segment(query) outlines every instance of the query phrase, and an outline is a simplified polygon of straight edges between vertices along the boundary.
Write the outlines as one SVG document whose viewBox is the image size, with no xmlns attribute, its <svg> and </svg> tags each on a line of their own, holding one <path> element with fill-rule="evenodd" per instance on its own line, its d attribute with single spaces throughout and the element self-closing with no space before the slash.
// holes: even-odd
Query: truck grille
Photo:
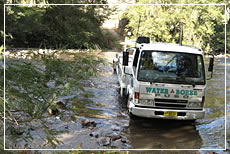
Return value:
<svg viewBox="0 0 230 154">
<path fill-rule="evenodd" d="M 183 100 L 167 99 L 155 99 L 155 107 L 167 108 L 174 109 L 180 108 L 178 109 L 184 108 L 187 106 L 185 105 L 189 102 L 187 100 Z"/>
</svg>

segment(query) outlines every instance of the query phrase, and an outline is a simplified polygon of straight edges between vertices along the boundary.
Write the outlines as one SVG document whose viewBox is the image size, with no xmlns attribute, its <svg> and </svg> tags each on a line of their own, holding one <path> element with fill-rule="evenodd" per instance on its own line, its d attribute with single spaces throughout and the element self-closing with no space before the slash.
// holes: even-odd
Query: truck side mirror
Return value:
<svg viewBox="0 0 230 154">
<path fill-rule="evenodd" d="M 129 52 L 123 52 L 123 66 L 128 66 L 129 54 Z"/>
<path fill-rule="evenodd" d="M 211 79 L 213 75 L 214 61 L 214 55 L 213 54 L 209 54 L 212 56 L 209 61 L 209 64 L 208 71 L 211 72 Z"/>
</svg>

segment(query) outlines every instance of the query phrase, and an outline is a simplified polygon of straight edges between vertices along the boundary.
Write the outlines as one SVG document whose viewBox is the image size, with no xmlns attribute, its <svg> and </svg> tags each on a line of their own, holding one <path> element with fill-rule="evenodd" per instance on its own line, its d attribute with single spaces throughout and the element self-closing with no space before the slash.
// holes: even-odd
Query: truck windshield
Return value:
<svg viewBox="0 0 230 154">
<path fill-rule="evenodd" d="M 169 83 L 188 84 L 192 84 L 192 85 L 196 84 L 203 85 L 205 84 L 205 77 L 204 64 L 203 60 L 202 55 L 186 53 L 173 52 L 163 51 L 142 51 L 141 54 L 137 79 L 140 81 L 152 82 Z"/>
</svg>

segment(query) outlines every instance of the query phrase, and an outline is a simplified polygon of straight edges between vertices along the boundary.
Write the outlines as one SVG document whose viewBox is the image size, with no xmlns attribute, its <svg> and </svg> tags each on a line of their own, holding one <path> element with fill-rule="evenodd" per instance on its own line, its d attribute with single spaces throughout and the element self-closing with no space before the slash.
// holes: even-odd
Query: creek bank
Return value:
<svg viewBox="0 0 230 154">
<path fill-rule="evenodd" d="M 29 121 L 24 125 L 13 125 L 14 132 L 10 131 L 7 132 L 6 137 L 7 147 L 12 148 L 26 148 L 30 149 L 45 148 L 73 148 L 94 149 L 96 148 L 101 149 L 110 147 L 117 148 L 124 148 L 131 147 L 127 144 L 128 140 L 122 131 L 126 127 L 128 122 L 127 115 L 120 110 L 120 107 L 117 101 L 119 96 L 118 95 L 117 88 L 119 88 L 117 84 L 117 78 L 114 77 L 111 66 L 98 65 L 97 70 L 101 70 L 98 77 L 93 77 L 84 81 L 85 80 L 80 80 L 79 84 L 82 90 L 75 90 L 66 95 L 62 95 L 56 98 L 52 104 L 53 106 L 49 107 L 41 120 L 35 120 Z M 31 59 L 27 57 L 22 53 L 14 55 L 9 55 L 7 58 L 7 65 L 10 65 L 9 61 L 17 64 L 29 61 Z M 43 83 L 47 90 L 56 88 L 59 81 L 54 78 Z M 38 61 L 32 61 L 32 63 L 39 70 L 41 74 L 45 73 L 48 68 Z M 22 112 L 17 112 L 13 115 L 21 116 L 21 121 L 25 120 L 26 115 Z M 14 88 L 20 92 L 26 93 L 24 88 L 16 85 Z M 95 134 L 95 131 L 101 132 L 95 136 L 90 134 Z M 68 61 L 68 56 L 64 58 Z M 12 135 L 17 138 L 12 139 Z M 116 55 L 110 55 L 112 58 Z M 16 56 L 18 58 L 12 57 L 9 56 Z M 75 58 L 70 56 L 70 59 Z M 56 74 L 52 75 L 56 77 Z M 43 54 L 42 52 L 38 54 Z M 102 56 L 103 52 L 100 56 Z"/>
</svg>

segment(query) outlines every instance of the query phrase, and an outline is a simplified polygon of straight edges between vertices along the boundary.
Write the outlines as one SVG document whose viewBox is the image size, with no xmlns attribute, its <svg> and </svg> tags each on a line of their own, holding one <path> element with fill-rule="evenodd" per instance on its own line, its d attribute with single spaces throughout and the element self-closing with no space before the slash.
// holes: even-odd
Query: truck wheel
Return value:
<svg viewBox="0 0 230 154">
<path fill-rule="evenodd" d="M 188 123 L 193 124 L 197 121 L 195 119 L 193 120 L 187 120 Z"/>
<path fill-rule="evenodd" d="M 121 90 L 120 88 L 120 93 L 122 100 L 123 103 L 126 104 L 127 104 L 128 100 L 128 96 L 126 90 L 127 92 L 127 88 L 122 88 Z"/>
<path fill-rule="evenodd" d="M 135 115 L 133 115 L 130 111 L 129 114 L 130 119 L 134 119 L 132 120 L 139 118 Z"/>
<path fill-rule="evenodd" d="M 127 99 L 127 104 L 128 112 L 130 119 L 137 119 L 139 117 L 133 114 L 132 113 L 129 108 L 130 102 L 130 97 L 129 99 L 130 96 L 128 94 Z"/>
<path fill-rule="evenodd" d="M 121 97 L 126 97 L 126 88 L 120 88 L 120 93 Z"/>
</svg>

